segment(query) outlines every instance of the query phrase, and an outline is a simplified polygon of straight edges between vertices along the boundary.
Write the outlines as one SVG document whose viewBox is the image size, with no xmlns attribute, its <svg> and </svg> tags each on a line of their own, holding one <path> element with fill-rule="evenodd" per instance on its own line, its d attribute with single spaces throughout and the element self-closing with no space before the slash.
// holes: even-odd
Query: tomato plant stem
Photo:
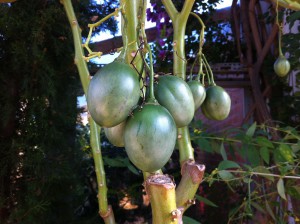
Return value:
<svg viewBox="0 0 300 224">
<path fill-rule="evenodd" d="M 123 48 L 118 58 L 123 62 L 126 63 L 126 58 L 128 46 L 128 37 L 125 35 L 123 38 Z M 127 29 L 128 21 L 128 20 L 125 13 L 125 9 L 121 9 L 121 12 L 123 24 L 122 29 L 122 33 L 125 33 Z"/>
<path fill-rule="evenodd" d="M 136 29 L 138 25 L 139 20 L 138 19 L 138 10 L 142 0 L 131 1 L 121 0 L 120 1 L 120 5 L 122 5 L 124 11 L 122 12 L 126 15 L 125 16 L 121 18 L 122 27 L 123 27 L 125 23 L 124 18 L 130 18 L 127 22 L 127 27 L 126 29 L 122 29 L 122 33 L 123 45 L 127 40 L 128 46 L 128 47 L 125 52 L 126 56 L 126 63 L 131 64 L 131 65 L 136 67 L 138 71 L 140 71 L 143 63 L 141 58 L 139 54 L 137 54 L 138 48 L 138 38 Z"/>
<path fill-rule="evenodd" d="M 81 44 L 82 42 L 81 30 L 78 24 L 78 22 L 74 12 L 72 4 L 70 0 L 60 0 L 63 5 L 69 21 L 71 28 L 72 31 L 75 50 L 75 55 L 74 62 L 78 69 L 80 77 L 84 92 L 86 95 L 87 91 L 88 85 L 90 81 L 90 76 L 88 68 L 86 62 L 83 58 L 84 58 L 84 52 Z"/>
<path fill-rule="evenodd" d="M 95 171 L 97 179 L 98 191 L 99 213 L 102 217 L 103 216 L 108 212 L 107 195 L 107 189 L 103 162 L 102 158 L 100 140 L 100 135 L 96 135 L 95 133 L 100 133 L 101 128 L 93 121 L 90 116 L 90 122 L 89 120 L 90 126 L 90 133 L 91 131 L 90 138 L 90 142 L 92 149 L 92 153 L 95 165 Z"/>
<path fill-rule="evenodd" d="M 89 122 L 91 130 L 90 136 L 92 151 L 97 179 L 98 188 L 98 192 L 99 213 L 103 218 L 106 224 L 115 224 L 114 215 L 111 208 L 107 203 L 107 191 L 103 160 L 102 159 L 100 144 L 100 127 L 96 124 L 92 118 L 89 118 Z M 74 61 L 77 67 L 85 95 L 86 95 L 88 87 L 90 80 L 90 76 L 88 68 L 85 60 L 84 59 L 84 53 L 82 45 L 82 41 L 81 30 L 78 24 L 73 8 L 71 0 L 61 0 L 68 18 L 69 22 L 71 26 L 74 43 L 75 49 L 75 57 Z"/>
<path fill-rule="evenodd" d="M 144 61 L 141 51 L 140 53 L 140 46 L 139 35 L 140 27 L 139 23 L 142 16 L 139 11 L 142 4 L 143 4 L 143 0 L 128 1 L 124 0 L 120 0 L 120 5 L 124 6 L 122 8 L 125 15 L 121 19 L 122 25 L 123 27 L 125 22 L 123 18 L 130 18 L 127 22 L 127 28 L 122 30 L 122 35 L 123 43 L 128 42 L 128 46 L 125 52 L 126 58 L 126 63 L 131 65 L 138 73 L 139 77 L 145 77 L 144 65 Z M 140 85 L 142 89 L 145 86 L 141 78 Z"/>
<path fill-rule="evenodd" d="M 187 161 L 183 164 L 181 169 L 182 179 L 176 189 L 176 203 L 178 207 L 182 207 L 185 210 L 195 203 L 194 198 L 195 195 L 202 180 L 204 173 L 205 169 L 205 165 L 196 164 L 194 161 L 190 160 L 191 161 Z M 186 199 L 188 198 L 189 200 Z"/>
<path fill-rule="evenodd" d="M 194 160 L 194 149 L 192 148 L 189 131 L 187 128 L 183 127 L 184 128 L 178 128 L 178 137 L 177 141 L 180 152 L 180 164 L 182 164 L 186 161 L 190 160 Z"/>
<path fill-rule="evenodd" d="M 182 10 L 179 13 L 171 0 L 162 0 L 167 12 L 170 17 L 172 21 L 174 31 L 173 38 L 173 74 L 185 80 L 186 80 L 186 65 L 187 63 L 185 57 L 185 34 L 187 19 L 191 12 L 194 0 L 185 0 Z M 188 172 L 183 172 L 181 180 L 178 189 L 176 193 L 177 201 L 177 206 L 183 206 L 184 210 L 190 206 L 189 201 L 193 200 L 195 193 L 197 190 L 200 182 L 192 184 L 191 181 L 192 181 L 191 177 Z M 189 161 L 193 163 L 194 161 L 194 149 L 192 148 L 189 131 L 188 127 L 178 128 L 178 137 L 177 141 L 179 149 L 180 157 L 180 163 L 183 168 L 185 162 Z M 195 176 L 202 178 L 203 173 L 199 172 L 195 172 Z"/>
<path fill-rule="evenodd" d="M 181 219 L 181 211 L 177 210 L 176 206 L 175 191 L 175 185 L 170 177 L 166 175 L 161 175 L 152 175 L 148 177 L 145 181 L 144 185 L 147 193 L 150 197 L 152 211 L 152 215 L 153 223 L 162 224 L 173 224 L 182 223 L 180 219 Z"/>
<path fill-rule="evenodd" d="M 173 74 L 185 80 L 186 78 L 186 69 L 185 48 L 185 44 L 184 39 L 186 27 L 187 20 L 190 13 L 192 9 L 193 3 L 194 5 L 194 0 L 185 0 L 182 10 L 179 13 L 171 0 L 162 0 L 168 14 L 172 20 L 174 32 L 173 37 L 173 60 L 174 58 L 173 65 Z M 178 129 L 178 134 L 180 137 L 178 139 L 180 155 L 180 161 L 186 161 L 190 159 L 194 159 L 193 149 L 190 142 L 190 138 L 189 134 L 188 127 Z"/>
</svg>

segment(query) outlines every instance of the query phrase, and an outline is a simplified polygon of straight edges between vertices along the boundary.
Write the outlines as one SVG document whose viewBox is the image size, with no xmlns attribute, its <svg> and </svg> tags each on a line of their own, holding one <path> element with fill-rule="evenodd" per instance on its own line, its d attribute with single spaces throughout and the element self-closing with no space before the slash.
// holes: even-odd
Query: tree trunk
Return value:
<svg viewBox="0 0 300 224">
<path fill-rule="evenodd" d="M 266 40 L 265 41 L 264 26 L 260 30 L 258 26 L 262 24 L 262 21 L 258 22 L 257 19 L 257 11 L 255 8 L 257 4 L 257 0 L 251 0 L 250 2 L 245 0 L 241 0 L 241 22 L 243 31 L 245 36 L 246 48 L 246 64 L 248 68 L 248 74 L 250 79 L 252 92 L 254 101 L 256 115 L 255 119 L 256 119 L 258 123 L 263 123 L 269 126 L 274 127 L 275 125 L 272 119 L 266 100 L 265 96 L 263 94 L 263 87 L 265 84 L 267 89 L 270 86 L 264 80 L 261 72 L 261 68 L 263 64 L 265 58 L 271 47 L 278 32 L 278 26 L 274 25 Z M 272 135 L 274 139 L 278 139 L 278 133 L 274 132 L 273 131 Z M 236 13 L 236 8 L 234 8 L 232 12 L 234 16 Z M 239 25 L 239 21 L 235 21 L 234 23 Z M 238 19 L 235 15 L 232 19 Z M 240 57 L 245 54 L 239 54 Z M 243 58 L 240 59 L 243 61 Z"/>
</svg>

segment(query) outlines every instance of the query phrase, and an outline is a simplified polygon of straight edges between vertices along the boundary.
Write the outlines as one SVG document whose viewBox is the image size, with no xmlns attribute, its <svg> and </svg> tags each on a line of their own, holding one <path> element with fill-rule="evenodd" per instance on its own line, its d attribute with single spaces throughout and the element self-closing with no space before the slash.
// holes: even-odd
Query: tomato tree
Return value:
<svg viewBox="0 0 300 224">
<path fill-rule="evenodd" d="M 230 99 L 225 90 L 215 84 L 213 75 L 209 65 L 202 51 L 204 30 L 205 26 L 199 16 L 191 12 L 194 2 L 193 0 L 185 0 L 180 11 L 171 0 L 164 0 L 162 3 L 173 25 L 173 75 L 164 75 L 154 76 L 152 53 L 145 33 L 146 1 L 120 1 L 120 6 L 115 12 L 96 23 L 89 25 L 91 34 L 94 28 L 98 26 L 111 16 L 116 16 L 120 13 L 122 17 L 122 31 L 123 45 L 120 56 L 113 62 L 98 71 L 91 81 L 87 67 L 86 62 L 95 56 L 101 56 L 101 52 L 93 52 L 88 46 L 90 35 L 83 46 L 81 40 L 80 29 L 70 1 L 62 0 L 72 28 L 75 45 L 75 63 L 78 68 L 91 115 L 89 119 L 91 130 L 91 142 L 98 184 L 99 213 L 106 223 L 115 223 L 112 210 L 107 201 L 107 189 L 104 168 L 101 153 L 99 134 L 102 125 L 106 130 L 107 135 L 122 141 L 117 144 L 124 145 L 131 162 L 143 171 L 145 191 L 150 198 L 154 223 L 181 223 L 183 213 L 193 204 L 195 195 L 204 174 L 205 166 L 195 162 L 194 151 L 192 145 L 188 126 L 194 115 L 196 98 L 203 98 L 203 92 L 191 88 L 186 82 L 186 71 L 187 63 L 185 49 L 185 34 L 188 17 L 192 14 L 201 24 L 200 43 L 196 59 L 199 64 L 199 71 L 196 78 L 201 88 L 207 82 L 209 86 L 206 91 L 206 96 L 201 106 L 204 113 L 209 119 L 221 120 L 227 117 L 230 109 Z M 170 157 L 176 142 L 179 150 L 182 179 L 176 189 L 172 178 L 162 173 L 161 169 Z M 263 49 L 257 46 L 261 53 L 260 57 L 251 73 L 251 80 L 259 114 L 267 121 L 269 115 L 262 101 L 261 92 L 257 87 L 257 79 L 262 60 L 269 48 L 269 44 Z M 274 64 L 275 70 L 281 76 L 290 68 L 281 53 L 279 60 Z M 218 174 L 222 179 L 227 180 L 231 179 L 233 173 L 243 173 L 247 171 L 230 171 L 220 170 L 224 172 L 215 171 L 212 175 Z M 283 178 L 278 175 L 272 175 L 280 178 L 277 184 L 279 194 L 284 198 L 283 183 Z M 220 168 L 240 168 L 234 163 L 227 163 Z M 246 135 L 252 137 L 256 126 L 251 126 Z M 251 171 L 250 175 L 267 175 L 265 170 L 258 172 Z M 299 7 L 299 4 L 290 4 L 289 7 Z M 86 57 L 82 46 L 89 52 Z M 248 60 L 252 60 L 252 56 L 248 50 L 249 55 Z M 271 122 L 270 131 L 274 130 Z M 287 159 L 291 161 L 291 153 Z M 272 42 L 273 34 L 269 38 Z"/>
</svg>

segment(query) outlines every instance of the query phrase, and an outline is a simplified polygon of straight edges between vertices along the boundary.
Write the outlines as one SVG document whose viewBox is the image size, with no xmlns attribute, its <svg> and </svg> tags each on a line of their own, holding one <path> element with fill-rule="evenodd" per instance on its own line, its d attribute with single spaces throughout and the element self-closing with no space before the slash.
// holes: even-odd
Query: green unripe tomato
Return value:
<svg viewBox="0 0 300 224">
<path fill-rule="evenodd" d="M 106 136 L 110 143 L 117 147 L 124 147 L 124 133 L 126 122 L 127 121 L 123 121 L 123 122 L 119 124 L 116 126 L 109 128 L 104 128 L 104 131 Z"/>
<path fill-rule="evenodd" d="M 203 114 L 208 118 L 214 120 L 223 120 L 227 118 L 229 114 L 231 106 L 231 100 L 229 95 L 222 87 L 214 85 L 215 86 L 211 86 L 206 89 L 206 97 L 201 107 Z"/>
<path fill-rule="evenodd" d="M 194 116 L 195 109 L 193 95 L 189 87 L 185 81 L 178 77 L 170 75 L 164 75 L 158 77 L 158 83 L 154 87 L 154 93 L 156 98 L 159 103 L 169 111 L 173 118 L 178 128 L 186 126 L 190 123 Z"/>
<path fill-rule="evenodd" d="M 289 61 L 284 57 L 286 56 L 280 55 L 279 56 L 275 62 L 273 68 L 274 66 L 274 70 L 276 74 L 280 77 L 284 77 L 289 73 L 290 69 L 290 65 Z"/>
<path fill-rule="evenodd" d="M 193 96 L 195 107 L 195 111 L 199 108 L 205 99 L 206 95 L 206 91 L 203 85 L 199 82 L 195 80 L 192 80 L 186 83 L 189 85 L 189 86 Z"/>
<path fill-rule="evenodd" d="M 87 105 L 92 118 L 93 118 L 98 125 L 105 127 L 112 127 L 117 125 L 124 121 L 135 105 L 137 104 L 140 97 L 140 90 L 138 77 L 135 71 L 128 65 L 119 61 L 115 61 L 111 63 L 106 65 L 97 72 L 90 82 L 87 95 Z"/>
<path fill-rule="evenodd" d="M 163 107 L 159 105 L 150 103 L 144 105 L 142 109 L 138 108 L 133 111 L 133 115 L 127 120 L 124 137 L 125 143 L 125 148 L 130 161 L 139 169 L 146 172 L 153 172 L 162 168 L 168 161 L 171 156 L 176 143 L 177 133 L 176 125 L 170 113 Z"/>
</svg>

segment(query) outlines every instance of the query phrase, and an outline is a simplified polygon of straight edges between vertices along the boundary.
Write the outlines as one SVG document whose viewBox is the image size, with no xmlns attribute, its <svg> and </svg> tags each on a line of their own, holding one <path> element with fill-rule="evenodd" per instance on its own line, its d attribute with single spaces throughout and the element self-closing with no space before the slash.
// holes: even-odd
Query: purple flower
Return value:
<svg viewBox="0 0 300 224">
<path fill-rule="evenodd" d="M 162 30 L 164 26 L 164 24 L 159 22 L 158 21 L 157 28 L 158 30 Z"/>
<path fill-rule="evenodd" d="M 165 41 L 162 39 L 161 39 L 158 41 L 160 46 L 164 46 L 165 45 Z"/>
<path fill-rule="evenodd" d="M 152 12 L 151 12 L 150 8 L 148 8 L 146 9 L 147 21 L 150 21 Z"/>
</svg>

